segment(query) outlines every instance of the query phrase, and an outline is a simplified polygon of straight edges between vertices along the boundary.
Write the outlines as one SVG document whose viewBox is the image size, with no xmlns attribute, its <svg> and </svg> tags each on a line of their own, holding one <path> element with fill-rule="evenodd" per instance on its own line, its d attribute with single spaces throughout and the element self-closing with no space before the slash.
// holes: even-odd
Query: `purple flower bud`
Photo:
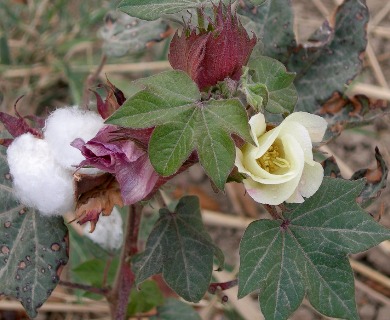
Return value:
<svg viewBox="0 0 390 320">
<path fill-rule="evenodd" d="M 146 151 L 147 147 L 145 143 L 149 139 L 152 129 L 139 130 L 125 129 L 121 129 L 115 126 L 109 125 L 101 129 L 95 137 L 86 143 L 81 139 L 77 139 L 73 141 L 72 146 L 78 148 L 86 159 L 79 166 L 92 166 L 115 175 L 119 183 L 124 204 L 129 205 L 145 199 L 154 189 L 158 183 L 160 177 L 153 168 L 150 162 Z"/>
</svg>

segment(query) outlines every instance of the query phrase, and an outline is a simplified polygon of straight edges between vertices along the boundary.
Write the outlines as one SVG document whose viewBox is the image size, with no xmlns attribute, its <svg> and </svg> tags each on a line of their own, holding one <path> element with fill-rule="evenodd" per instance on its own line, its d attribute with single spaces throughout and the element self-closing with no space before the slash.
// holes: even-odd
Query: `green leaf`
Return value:
<svg viewBox="0 0 390 320">
<path fill-rule="evenodd" d="M 263 4 L 267 1 L 273 1 L 271 0 L 250 0 L 250 2 L 257 6 L 259 6 Z"/>
<path fill-rule="evenodd" d="M 166 300 L 164 305 L 157 308 L 157 315 L 150 318 L 152 320 L 175 320 L 179 319 L 194 320 L 201 320 L 201 318 L 197 312 L 189 305 L 176 299 L 170 298 Z"/>
<path fill-rule="evenodd" d="M 363 181 L 350 181 L 339 179 L 325 178 L 318 192 L 297 207 L 281 221 L 262 220 L 251 223 L 245 232 L 240 247 L 239 297 L 243 297 L 253 291 L 260 289 L 260 308 L 267 319 L 287 319 L 299 306 L 305 294 L 313 307 L 327 316 L 346 319 L 358 319 L 354 297 L 354 285 L 353 274 L 346 255 L 363 251 L 390 238 L 390 231 L 378 224 L 357 205 L 356 200 L 364 185 Z"/>
<path fill-rule="evenodd" d="M 5 34 L 1 34 L 0 32 L 0 63 L 6 65 L 10 65 L 12 62 L 9 48 L 8 44 L 8 40 Z"/>
<path fill-rule="evenodd" d="M 147 49 L 147 45 L 153 42 L 157 42 L 163 40 L 162 35 L 167 31 L 168 27 L 167 23 L 161 20 L 149 21 L 141 20 L 118 11 L 108 12 L 105 18 L 105 24 L 99 31 L 100 36 L 103 38 L 103 50 L 107 56 L 119 57 L 128 53 L 133 54 L 141 53 Z"/>
<path fill-rule="evenodd" d="M 262 84 L 266 87 L 266 94 L 264 93 L 264 89 L 260 89 L 260 94 L 264 100 L 266 99 L 265 109 L 272 113 L 291 113 L 294 109 L 294 107 L 298 99 L 297 93 L 293 83 L 295 75 L 294 73 L 287 72 L 285 66 L 280 62 L 272 58 L 263 56 L 250 61 L 248 65 L 250 78 L 247 83 L 252 83 L 257 85 Z"/>
<path fill-rule="evenodd" d="M 130 302 L 127 308 L 127 317 L 133 316 L 139 313 L 145 313 L 149 311 L 158 306 L 163 305 L 164 299 L 163 295 L 156 282 L 152 281 L 146 281 L 141 284 L 139 288 L 134 288 L 131 293 L 129 300 Z"/>
<path fill-rule="evenodd" d="M 243 74 L 240 79 L 240 90 L 245 94 L 247 102 L 256 112 L 260 112 L 264 111 L 264 107 L 268 104 L 268 92 L 267 88 L 264 84 L 260 83 L 253 83 L 252 77 L 248 74 L 250 69 L 248 67 L 244 67 Z"/>
<path fill-rule="evenodd" d="M 68 261 L 67 229 L 63 222 L 63 217 L 44 217 L 35 210 L 26 208 L 14 198 L 10 176 L 5 156 L 4 147 L 0 153 L 0 271 L 0 295 L 12 296 L 20 301 L 30 317 L 36 317 L 37 309 L 46 301 L 58 283 L 62 268 Z"/>
<path fill-rule="evenodd" d="M 73 268 L 72 271 L 82 282 L 87 284 L 100 286 L 103 284 L 103 280 L 105 272 L 107 265 L 107 260 L 91 259 Z M 114 280 L 116 275 L 116 271 L 119 264 L 119 259 L 114 259 L 110 264 L 110 268 L 108 269 L 107 276 L 107 283 L 112 284 Z"/>
<path fill-rule="evenodd" d="M 251 141 L 246 111 L 237 99 L 200 101 L 200 93 L 194 82 L 183 71 L 168 71 L 142 80 L 136 81 L 134 85 L 144 87 L 144 89 L 130 97 L 119 110 L 114 113 L 106 122 L 126 127 L 139 128 L 144 128 L 157 125 L 151 137 L 149 145 L 149 154 L 152 165 L 158 173 L 164 176 L 170 176 L 176 172 L 193 151 L 197 151 L 200 162 L 208 175 L 219 188 L 223 189 L 227 178 L 234 165 L 235 146 L 230 134 L 236 133 L 247 141 Z"/>
<path fill-rule="evenodd" d="M 84 84 L 83 79 L 81 75 L 73 71 L 68 64 L 64 62 L 65 63 L 61 63 L 61 67 L 63 68 L 63 71 L 68 81 L 70 91 L 72 98 L 73 103 L 76 105 L 80 105 L 82 97 Z"/>
<path fill-rule="evenodd" d="M 144 249 L 147 240 L 155 224 L 159 217 L 158 212 L 154 211 L 150 213 L 149 212 L 147 213 L 143 212 L 139 228 L 138 237 L 138 248 Z"/>
<path fill-rule="evenodd" d="M 78 234 L 73 228 L 69 228 L 70 243 L 69 243 L 71 255 L 70 256 L 70 263 L 73 267 L 81 264 L 89 260 L 95 259 L 106 260 L 110 258 L 110 253 L 87 237 Z"/>
<path fill-rule="evenodd" d="M 167 14 L 171 14 L 179 12 L 183 10 L 202 7 L 209 4 L 210 6 L 211 2 L 207 0 L 122 0 L 118 6 L 118 9 L 132 16 L 145 20 L 155 20 Z"/>
<path fill-rule="evenodd" d="M 299 94 L 299 101 L 296 110 L 314 113 L 320 108 L 321 104 L 328 100 L 335 91 L 345 92 L 345 84 L 349 83 L 358 73 L 361 69 L 362 63 L 362 53 L 366 49 L 367 37 L 366 31 L 369 13 L 364 1 L 346 0 L 338 9 L 331 21 L 335 21 L 335 25 L 331 26 L 326 21 L 318 32 L 314 34 L 311 39 L 314 44 L 313 46 L 298 46 L 293 52 L 288 63 L 288 69 L 297 73 L 295 84 Z"/>
<path fill-rule="evenodd" d="M 295 47 L 295 38 L 293 28 L 293 13 L 291 5 L 291 1 L 281 0 L 270 0 L 265 2 L 262 6 L 258 7 L 245 0 L 244 2 L 245 6 L 238 6 L 238 13 L 245 16 L 250 19 L 252 23 L 247 24 L 246 28 L 255 32 L 258 38 L 263 42 L 264 46 L 262 53 L 263 55 L 271 57 L 285 63 L 290 55 L 291 48 Z M 252 1 L 261 2 L 257 0 Z"/>
<path fill-rule="evenodd" d="M 223 252 L 213 244 L 210 237 L 204 228 L 201 217 L 198 197 L 188 196 L 180 199 L 174 212 L 170 212 L 167 208 L 160 209 L 160 217 L 150 235 L 147 241 L 145 251 L 134 257 L 132 267 L 135 277 L 136 284 L 138 284 L 155 274 L 162 273 L 164 279 L 171 288 L 179 295 L 185 299 L 192 302 L 198 302 L 203 296 L 207 290 L 210 282 L 213 265 L 213 256 L 216 255 L 219 260 L 220 265 L 223 266 Z"/>
</svg>

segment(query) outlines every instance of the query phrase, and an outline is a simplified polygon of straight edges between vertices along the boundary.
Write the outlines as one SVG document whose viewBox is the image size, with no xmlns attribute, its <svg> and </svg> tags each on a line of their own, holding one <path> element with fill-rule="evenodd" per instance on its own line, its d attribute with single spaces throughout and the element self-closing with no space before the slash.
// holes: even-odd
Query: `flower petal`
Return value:
<svg viewBox="0 0 390 320">
<path fill-rule="evenodd" d="M 264 115 L 261 113 L 259 113 L 255 115 L 250 118 L 249 123 L 251 130 L 251 135 L 254 141 L 255 141 L 258 147 L 258 138 L 266 132 L 266 124 Z"/>
<path fill-rule="evenodd" d="M 319 116 L 315 115 L 305 112 L 294 112 L 285 119 L 282 124 L 287 122 L 293 121 L 297 122 L 304 126 L 308 131 L 312 142 L 321 142 L 327 128 L 327 123 L 325 119 Z"/>
<path fill-rule="evenodd" d="M 304 126 L 297 122 L 293 121 L 289 121 L 289 122 L 283 124 L 282 129 L 280 133 L 281 136 L 285 134 L 292 134 L 293 132 L 294 137 L 296 140 L 300 145 L 302 149 L 304 154 L 305 162 L 311 165 L 313 165 L 314 161 L 313 162 L 312 142 L 309 134 L 307 130 Z"/>
<path fill-rule="evenodd" d="M 142 200 L 151 193 L 159 178 L 158 174 L 155 172 L 150 162 L 147 153 L 137 159 L 137 161 L 129 163 L 126 161 L 117 161 L 115 173 L 120 186 L 122 197 L 125 205 L 130 205 Z"/>
<path fill-rule="evenodd" d="M 315 193 L 319 188 L 322 182 L 324 174 L 323 167 L 315 161 L 313 165 L 305 164 L 302 175 L 299 185 L 298 189 L 300 193 L 303 197 L 309 197 L 315 194 Z"/>
</svg>

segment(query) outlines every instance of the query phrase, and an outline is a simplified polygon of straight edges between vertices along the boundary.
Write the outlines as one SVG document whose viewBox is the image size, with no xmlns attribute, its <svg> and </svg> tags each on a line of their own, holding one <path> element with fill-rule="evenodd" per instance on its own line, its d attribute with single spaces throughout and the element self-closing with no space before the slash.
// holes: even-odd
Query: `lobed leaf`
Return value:
<svg viewBox="0 0 390 320">
<path fill-rule="evenodd" d="M 220 249 L 213 245 L 210 237 L 204 228 L 200 213 L 199 200 L 193 196 L 182 197 L 176 207 L 175 212 L 170 212 L 167 208 L 160 209 L 160 217 L 150 235 L 147 241 L 145 251 L 134 257 L 132 266 L 136 279 L 137 285 L 151 276 L 162 272 L 164 279 L 167 283 L 175 292 L 188 301 L 197 302 L 201 299 L 207 290 L 210 282 L 213 265 L 213 256 L 216 255 L 223 266 L 223 255 Z"/>
<path fill-rule="evenodd" d="M 261 51 L 262 55 L 271 57 L 284 63 L 287 61 L 290 54 L 290 50 L 296 46 L 295 37 L 293 29 L 294 22 L 293 19 L 293 13 L 290 1 L 282 0 L 269 0 L 257 8 L 256 5 L 263 2 L 257 0 L 249 2 L 246 0 L 238 8 L 238 13 L 250 19 L 250 22 L 246 22 L 246 28 L 250 31 L 255 32 L 257 36 L 262 42 L 264 46 Z"/>
<path fill-rule="evenodd" d="M 155 20 L 167 14 L 171 14 L 179 12 L 183 10 L 203 7 L 203 6 L 211 4 L 208 0 L 122 0 L 117 8 L 131 16 L 133 16 L 145 20 Z M 222 1 L 229 2 L 224 0 Z"/>
<path fill-rule="evenodd" d="M 107 122 L 125 127 L 142 128 L 156 126 L 149 142 L 149 155 L 152 165 L 159 174 L 165 176 L 173 175 L 193 152 L 197 152 L 200 162 L 208 175 L 219 188 L 223 189 L 227 178 L 234 165 L 235 149 L 231 134 L 237 134 L 247 141 L 251 141 L 247 115 L 241 103 L 237 99 L 200 101 L 201 97 L 198 89 L 186 73 L 179 71 L 169 71 L 144 79 L 135 82 L 136 86 L 143 87 L 143 89 L 128 99 L 121 108 L 110 117 Z"/>
<path fill-rule="evenodd" d="M 363 181 L 348 181 L 340 179 L 324 178 L 323 184 L 316 194 L 294 209 L 291 213 L 286 214 L 283 221 L 262 220 L 253 222 L 245 232 L 240 248 L 239 297 L 243 297 L 253 291 L 260 289 L 260 307 L 266 319 L 286 319 L 298 308 L 306 293 L 307 298 L 316 309 L 327 316 L 346 319 L 358 319 L 354 297 L 353 274 L 346 255 L 363 251 L 390 238 L 390 231 L 379 225 L 357 205 L 356 200 L 364 185 Z"/>
<path fill-rule="evenodd" d="M 45 217 L 35 210 L 26 208 L 15 199 L 4 150 L 3 148 L 0 152 L 0 201 L 0 295 L 12 296 L 19 300 L 30 317 L 35 317 L 38 309 L 47 299 L 56 286 L 63 267 L 68 262 L 68 231 L 61 217 Z"/>
<path fill-rule="evenodd" d="M 167 23 L 161 20 L 152 21 L 147 21 L 141 20 L 118 11 L 114 11 L 108 13 L 104 19 L 105 23 L 103 27 L 99 29 L 99 34 L 103 40 L 103 51 L 107 56 L 120 57 L 128 53 L 133 54 L 137 54 L 145 51 L 150 44 L 163 40 L 168 27 Z"/>
<path fill-rule="evenodd" d="M 362 62 L 362 53 L 364 52 L 367 42 L 366 31 L 369 13 L 364 0 L 345 0 L 330 20 L 332 24 L 325 22 L 321 28 L 310 38 L 312 45 L 300 45 L 293 50 L 287 65 L 289 71 L 296 72 L 297 76 L 295 80 L 295 85 L 298 91 L 299 99 L 297 110 L 314 113 L 320 108 L 321 104 L 328 100 L 335 91 L 343 92 L 345 88 L 345 84 L 350 82 L 357 74 L 361 70 Z"/>
</svg>

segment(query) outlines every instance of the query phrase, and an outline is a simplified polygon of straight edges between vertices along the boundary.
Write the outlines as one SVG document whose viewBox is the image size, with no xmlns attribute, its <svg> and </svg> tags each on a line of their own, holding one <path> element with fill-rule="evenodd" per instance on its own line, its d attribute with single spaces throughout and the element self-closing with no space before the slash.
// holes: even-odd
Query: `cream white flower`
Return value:
<svg viewBox="0 0 390 320">
<path fill-rule="evenodd" d="M 323 181 L 323 169 L 321 165 L 313 160 L 312 142 L 321 142 L 327 127 L 327 122 L 321 117 L 304 112 L 295 112 L 287 117 L 279 126 L 267 131 L 264 115 L 260 113 L 250 118 L 251 133 L 256 146 L 247 143 L 240 149 L 236 149 L 236 159 L 235 164 L 240 172 L 248 176 L 243 182 L 249 195 L 257 202 L 265 204 L 276 205 L 286 201 L 292 203 L 300 203 L 304 201 L 304 197 L 310 197 L 317 191 Z"/>
</svg>

